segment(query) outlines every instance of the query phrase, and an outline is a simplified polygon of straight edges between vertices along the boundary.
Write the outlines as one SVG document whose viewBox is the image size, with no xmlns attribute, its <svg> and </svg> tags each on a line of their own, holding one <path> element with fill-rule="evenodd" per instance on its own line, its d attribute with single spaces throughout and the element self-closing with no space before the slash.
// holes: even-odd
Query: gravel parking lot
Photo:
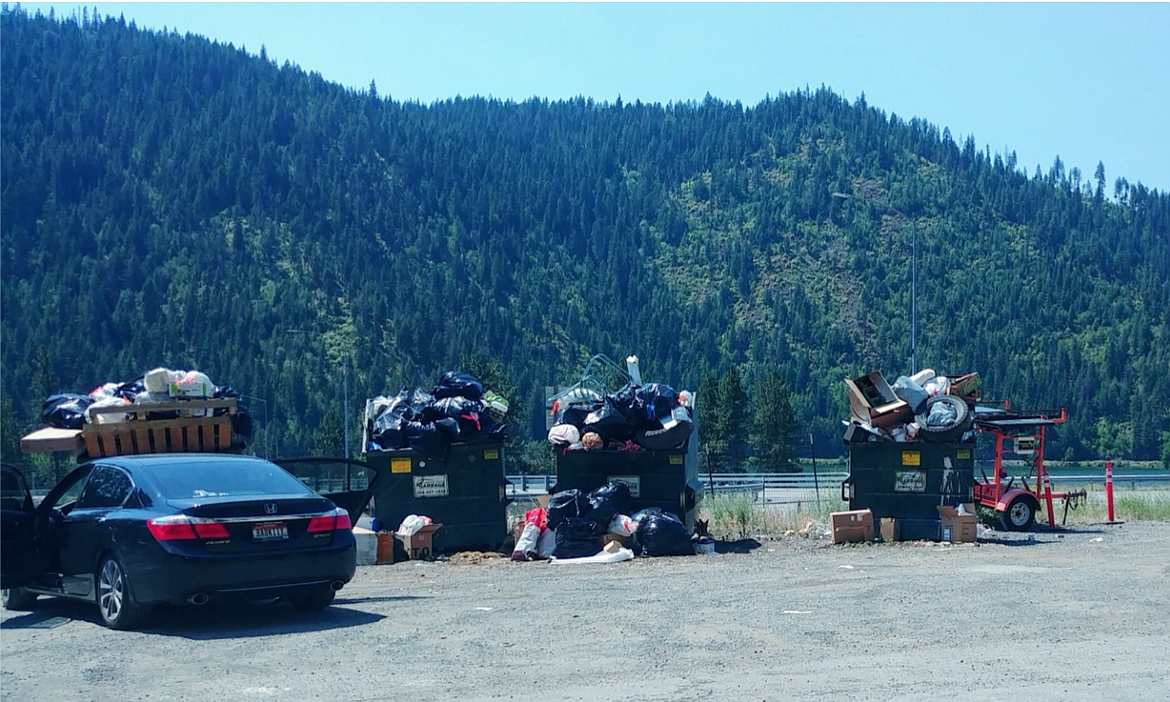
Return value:
<svg viewBox="0 0 1170 702">
<path fill-rule="evenodd" d="M 33 613 L 4 612 L 0 625 L 0 692 L 5 700 L 613 700 L 958 699 L 1165 700 L 1170 689 L 1170 523 L 1135 523 L 1018 535 L 984 532 L 981 544 L 948 545 L 917 543 L 838 546 L 799 537 L 763 543 L 744 552 L 686 558 L 642 559 L 616 565 L 518 564 L 492 559 L 362 567 L 328 612 L 305 617 L 282 603 L 160 610 L 143 632 L 115 632 L 99 626 L 93 606 L 44 598 Z"/>
</svg>

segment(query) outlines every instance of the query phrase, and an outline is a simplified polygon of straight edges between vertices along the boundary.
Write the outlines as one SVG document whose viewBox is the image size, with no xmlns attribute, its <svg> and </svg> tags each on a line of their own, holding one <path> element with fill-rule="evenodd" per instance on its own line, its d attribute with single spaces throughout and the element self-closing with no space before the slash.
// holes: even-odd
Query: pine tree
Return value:
<svg viewBox="0 0 1170 702">
<path fill-rule="evenodd" d="M 757 464 L 765 472 L 785 472 L 798 470 L 795 453 L 801 432 L 799 422 L 792 405 L 791 391 L 784 377 L 777 370 L 771 369 L 754 389 L 752 397 L 753 420 L 751 437 Z"/>
</svg>

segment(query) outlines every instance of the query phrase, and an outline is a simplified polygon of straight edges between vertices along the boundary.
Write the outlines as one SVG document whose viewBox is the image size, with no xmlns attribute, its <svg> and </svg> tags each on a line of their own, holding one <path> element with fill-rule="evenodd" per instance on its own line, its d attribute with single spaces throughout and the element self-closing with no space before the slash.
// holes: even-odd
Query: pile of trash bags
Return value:
<svg viewBox="0 0 1170 702">
<path fill-rule="evenodd" d="M 976 403 L 982 398 L 981 381 L 978 373 L 950 376 L 937 374 L 933 369 L 925 369 L 910 376 L 900 376 L 890 385 L 880 371 L 873 371 L 863 376 L 845 380 L 851 412 L 851 421 L 846 423 L 844 442 L 873 441 L 915 442 L 920 441 L 940 443 L 973 442 L 978 434 L 973 425 Z"/>
<path fill-rule="evenodd" d="M 574 489 L 557 492 L 550 497 L 546 507 L 526 512 L 523 529 L 513 551 L 512 560 L 583 559 L 600 556 L 611 541 L 632 552 L 629 557 L 637 555 L 653 556 L 694 555 L 695 551 L 691 535 L 683 522 L 675 515 L 653 506 L 628 517 L 631 496 L 627 485 L 612 482 L 588 493 Z M 624 560 L 619 555 L 608 561 Z"/>
<path fill-rule="evenodd" d="M 694 429 L 693 409 L 694 399 L 689 391 L 677 392 L 669 386 L 657 383 L 638 384 L 631 382 L 616 392 L 604 394 L 587 388 L 579 388 L 554 402 L 553 411 L 557 422 L 548 432 L 549 443 L 571 450 L 597 450 L 602 449 L 625 450 L 667 450 L 679 447 L 689 438 Z"/>
<path fill-rule="evenodd" d="M 237 411 L 232 418 L 233 432 L 243 438 L 251 438 L 253 430 L 252 420 L 239 394 L 229 386 L 217 386 L 203 372 L 173 370 L 159 367 L 152 370 L 128 382 L 107 382 L 85 394 L 67 393 L 55 394 L 45 400 L 42 407 L 42 422 L 47 426 L 65 429 L 81 429 L 87 424 L 127 422 L 131 415 L 116 412 L 95 413 L 93 409 L 131 405 L 141 406 L 150 404 L 195 399 L 235 398 Z M 145 413 L 146 420 L 159 420 L 177 418 L 180 412 L 171 410 Z M 226 407 L 210 410 L 215 417 L 229 413 Z M 209 410 L 187 411 L 187 416 L 197 416 Z"/>
<path fill-rule="evenodd" d="M 473 375 L 459 371 L 448 371 L 442 375 L 429 394 L 420 389 L 405 388 L 392 398 L 376 397 L 367 404 L 367 420 L 368 451 L 384 451 L 410 448 L 432 457 L 445 458 L 452 443 L 486 444 L 505 442 L 507 425 L 502 421 L 508 410 L 508 401 L 492 391 L 485 391 L 482 383 Z"/>
</svg>

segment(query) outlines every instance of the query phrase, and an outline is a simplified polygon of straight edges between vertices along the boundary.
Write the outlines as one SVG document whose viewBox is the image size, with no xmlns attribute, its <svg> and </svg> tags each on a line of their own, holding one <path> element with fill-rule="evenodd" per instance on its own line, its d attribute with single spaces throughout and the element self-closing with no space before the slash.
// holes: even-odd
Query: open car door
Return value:
<svg viewBox="0 0 1170 702">
<path fill-rule="evenodd" d="M 355 526 L 368 505 L 378 481 L 383 478 L 384 469 L 359 460 L 340 458 L 310 457 L 276 459 L 272 461 L 292 474 L 305 484 L 349 513 L 351 522 Z"/>
<path fill-rule="evenodd" d="M 0 589 L 12 589 L 24 586 L 28 580 L 33 559 L 33 539 L 34 507 L 31 495 L 23 474 L 13 466 L 0 463 Z"/>
</svg>

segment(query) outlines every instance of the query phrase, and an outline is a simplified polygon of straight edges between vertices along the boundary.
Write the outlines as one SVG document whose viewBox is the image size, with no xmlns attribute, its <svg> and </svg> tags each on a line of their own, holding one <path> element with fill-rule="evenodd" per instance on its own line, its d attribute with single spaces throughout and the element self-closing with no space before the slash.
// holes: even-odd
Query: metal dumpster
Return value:
<svg viewBox="0 0 1170 702">
<path fill-rule="evenodd" d="M 557 490 L 577 489 L 587 492 L 613 482 L 625 483 L 630 489 L 632 499 L 630 509 L 631 514 L 649 507 L 658 507 L 665 511 L 674 513 L 684 522 L 689 530 L 693 530 L 695 509 L 702 493 L 701 484 L 697 477 L 697 441 L 694 433 L 682 448 L 671 450 L 618 451 L 614 450 L 577 451 L 559 452 L 556 459 L 557 479 Z"/>
<path fill-rule="evenodd" d="M 870 509 L 876 522 L 885 516 L 899 520 L 900 540 L 938 540 L 942 537 L 937 506 L 953 506 L 973 502 L 974 464 L 974 442 L 934 443 L 923 441 L 908 443 L 884 441 L 876 442 L 861 441 L 849 444 L 850 475 L 842 484 L 842 499 L 848 501 L 851 509 Z"/>
<path fill-rule="evenodd" d="M 512 498 L 507 497 L 504 447 L 500 445 L 453 444 L 445 461 L 408 449 L 367 452 L 365 462 L 384 470 L 383 478 L 373 486 L 373 514 L 381 529 L 395 530 L 407 515 L 425 515 L 443 526 L 433 536 L 433 551 L 439 553 L 467 550 L 498 550 L 508 536 L 506 509 Z"/>
</svg>

